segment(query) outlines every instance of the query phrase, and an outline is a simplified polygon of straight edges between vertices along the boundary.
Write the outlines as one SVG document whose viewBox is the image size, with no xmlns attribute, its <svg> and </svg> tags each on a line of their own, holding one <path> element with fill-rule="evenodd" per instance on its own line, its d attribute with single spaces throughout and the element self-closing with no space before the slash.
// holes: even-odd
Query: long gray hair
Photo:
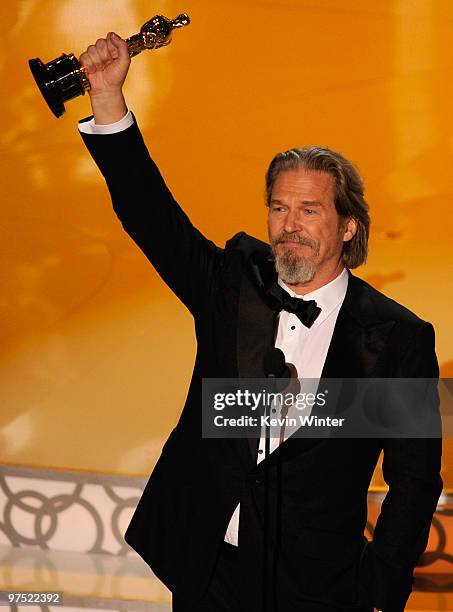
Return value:
<svg viewBox="0 0 453 612">
<path fill-rule="evenodd" d="M 282 171 L 301 169 L 325 172 L 333 176 L 335 188 L 334 200 L 337 213 L 344 219 L 354 218 L 357 225 L 357 231 L 351 240 L 344 242 L 342 255 L 345 266 L 349 268 L 355 268 L 365 263 L 367 257 L 370 221 L 368 204 L 364 197 L 364 186 L 363 181 L 354 165 L 339 153 L 327 148 L 316 146 L 310 146 L 303 148 L 293 148 L 277 154 L 272 160 L 266 173 L 266 202 L 268 207 L 272 198 L 272 190 L 277 177 Z"/>
</svg>

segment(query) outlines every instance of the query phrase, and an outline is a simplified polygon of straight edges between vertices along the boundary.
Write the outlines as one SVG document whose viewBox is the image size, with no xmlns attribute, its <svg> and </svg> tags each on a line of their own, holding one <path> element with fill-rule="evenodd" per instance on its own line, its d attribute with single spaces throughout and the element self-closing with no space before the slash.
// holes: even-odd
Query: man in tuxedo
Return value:
<svg viewBox="0 0 453 612">
<path fill-rule="evenodd" d="M 343 156 L 323 147 L 294 148 L 273 158 L 266 177 L 270 246 L 240 231 L 220 249 L 194 228 L 169 191 L 148 153 L 134 117 L 125 104 L 122 88 L 130 62 L 125 41 L 111 33 L 84 52 L 79 60 L 88 70 L 93 117 L 79 123 L 82 138 L 106 180 L 115 211 L 126 230 L 193 315 L 198 345 L 196 360 L 187 400 L 176 428 L 170 433 L 124 537 L 172 592 L 176 612 L 299 612 L 362 612 L 380 609 L 391 612 L 403 611 L 412 587 L 414 566 L 426 546 L 431 520 L 443 485 L 440 477 L 441 439 L 273 439 L 269 456 L 263 457 L 264 441 L 208 439 L 201 436 L 201 386 L 203 378 L 263 378 L 263 357 L 271 347 L 281 348 L 298 376 L 306 378 L 436 378 L 438 374 L 433 327 L 349 272 L 366 259 L 369 224 L 368 210 L 359 173 Z M 389 487 L 371 542 L 365 538 L 367 488 L 382 449 L 384 477 Z"/>
</svg>

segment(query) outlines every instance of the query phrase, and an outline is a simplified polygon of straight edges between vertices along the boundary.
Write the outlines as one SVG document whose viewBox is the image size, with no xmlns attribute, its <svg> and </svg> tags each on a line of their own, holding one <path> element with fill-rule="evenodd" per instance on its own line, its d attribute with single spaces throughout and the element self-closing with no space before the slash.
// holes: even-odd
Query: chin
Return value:
<svg viewBox="0 0 453 612">
<path fill-rule="evenodd" d="M 284 255 L 284 256 L 276 258 L 275 263 L 276 270 L 280 278 L 287 284 L 295 285 L 304 284 L 311 281 L 315 276 L 317 267 L 311 259 L 307 258 L 288 257 Z"/>
</svg>

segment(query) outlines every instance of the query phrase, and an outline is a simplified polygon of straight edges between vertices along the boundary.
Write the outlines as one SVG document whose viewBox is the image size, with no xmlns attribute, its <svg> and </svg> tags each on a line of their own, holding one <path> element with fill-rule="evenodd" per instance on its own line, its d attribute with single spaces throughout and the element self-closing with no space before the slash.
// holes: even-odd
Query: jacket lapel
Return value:
<svg viewBox="0 0 453 612">
<path fill-rule="evenodd" d="M 389 333 L 394 325 L 394 321 L 382 321 L 370 294 L 369 286 L 363 281 L 353 275 L 348 271 L 349 275 L 348 286 L 345 298 L 339 312 L 331 341 L 324 365 L 321 378 L 362 378 L 375 376 L 377 361 L 385 345 Z"/>
<path fill-rule="evenodd" d="M 248 262 L 247 273 L 242 276 L 238 310 L 237 362 L 238 366 L 238 377 L 243 378 L 264 378 L 263 360 L 267 350 L 274 346 L 278 313 L 271 307 L 265 296 L 266 289 L 276 280 L 276 274 L 270 256 L 264 252 L 253 255 Z"/>
<path fill-rule="evenodd" d="M 277 277 L 269 249 L 264 248 L 253 253 L 246 265 L 246 273 L 242 275 L 239 299 L 238 311 L 237 356 L 238 378 L 245 378 L 260 379 L 264 378 L 263 358 L 267 351 L 274 346 L 278 314 L 270 305 L 265 296 L 267 288 L 275 281 Z M 239 450 L 244 459 L 252 462 L 252 466 L 256 466 L 256 460 L 259 437 L 237 440 Z"/>
</svg>

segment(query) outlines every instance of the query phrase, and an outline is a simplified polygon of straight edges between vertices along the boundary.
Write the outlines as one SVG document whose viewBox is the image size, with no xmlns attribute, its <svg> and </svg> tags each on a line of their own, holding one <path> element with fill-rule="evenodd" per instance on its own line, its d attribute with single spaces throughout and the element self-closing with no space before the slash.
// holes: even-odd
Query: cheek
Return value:
<svg viewBox="0 0 453 612">
<path fill-rule="evenodd" d="M 311 233 L 311 237 L 318 242 L 320 252 L 332 251 L 337 249 L 339 245 L 342 245 L 342 233 L 339 233 L 337 227 L 325 227 L 318 227 L 316 231 L 313 227 L 313 231 Z"/>
<path fill-rule="evenodd" d="M 274 237 L 280 233 L 281 229 L 281 223 L 277 222 L 279 221 L 274 218 L 270 218 L 269 216 L 268 221 L 268 232 L 270 236 Z"/>
</svg>

